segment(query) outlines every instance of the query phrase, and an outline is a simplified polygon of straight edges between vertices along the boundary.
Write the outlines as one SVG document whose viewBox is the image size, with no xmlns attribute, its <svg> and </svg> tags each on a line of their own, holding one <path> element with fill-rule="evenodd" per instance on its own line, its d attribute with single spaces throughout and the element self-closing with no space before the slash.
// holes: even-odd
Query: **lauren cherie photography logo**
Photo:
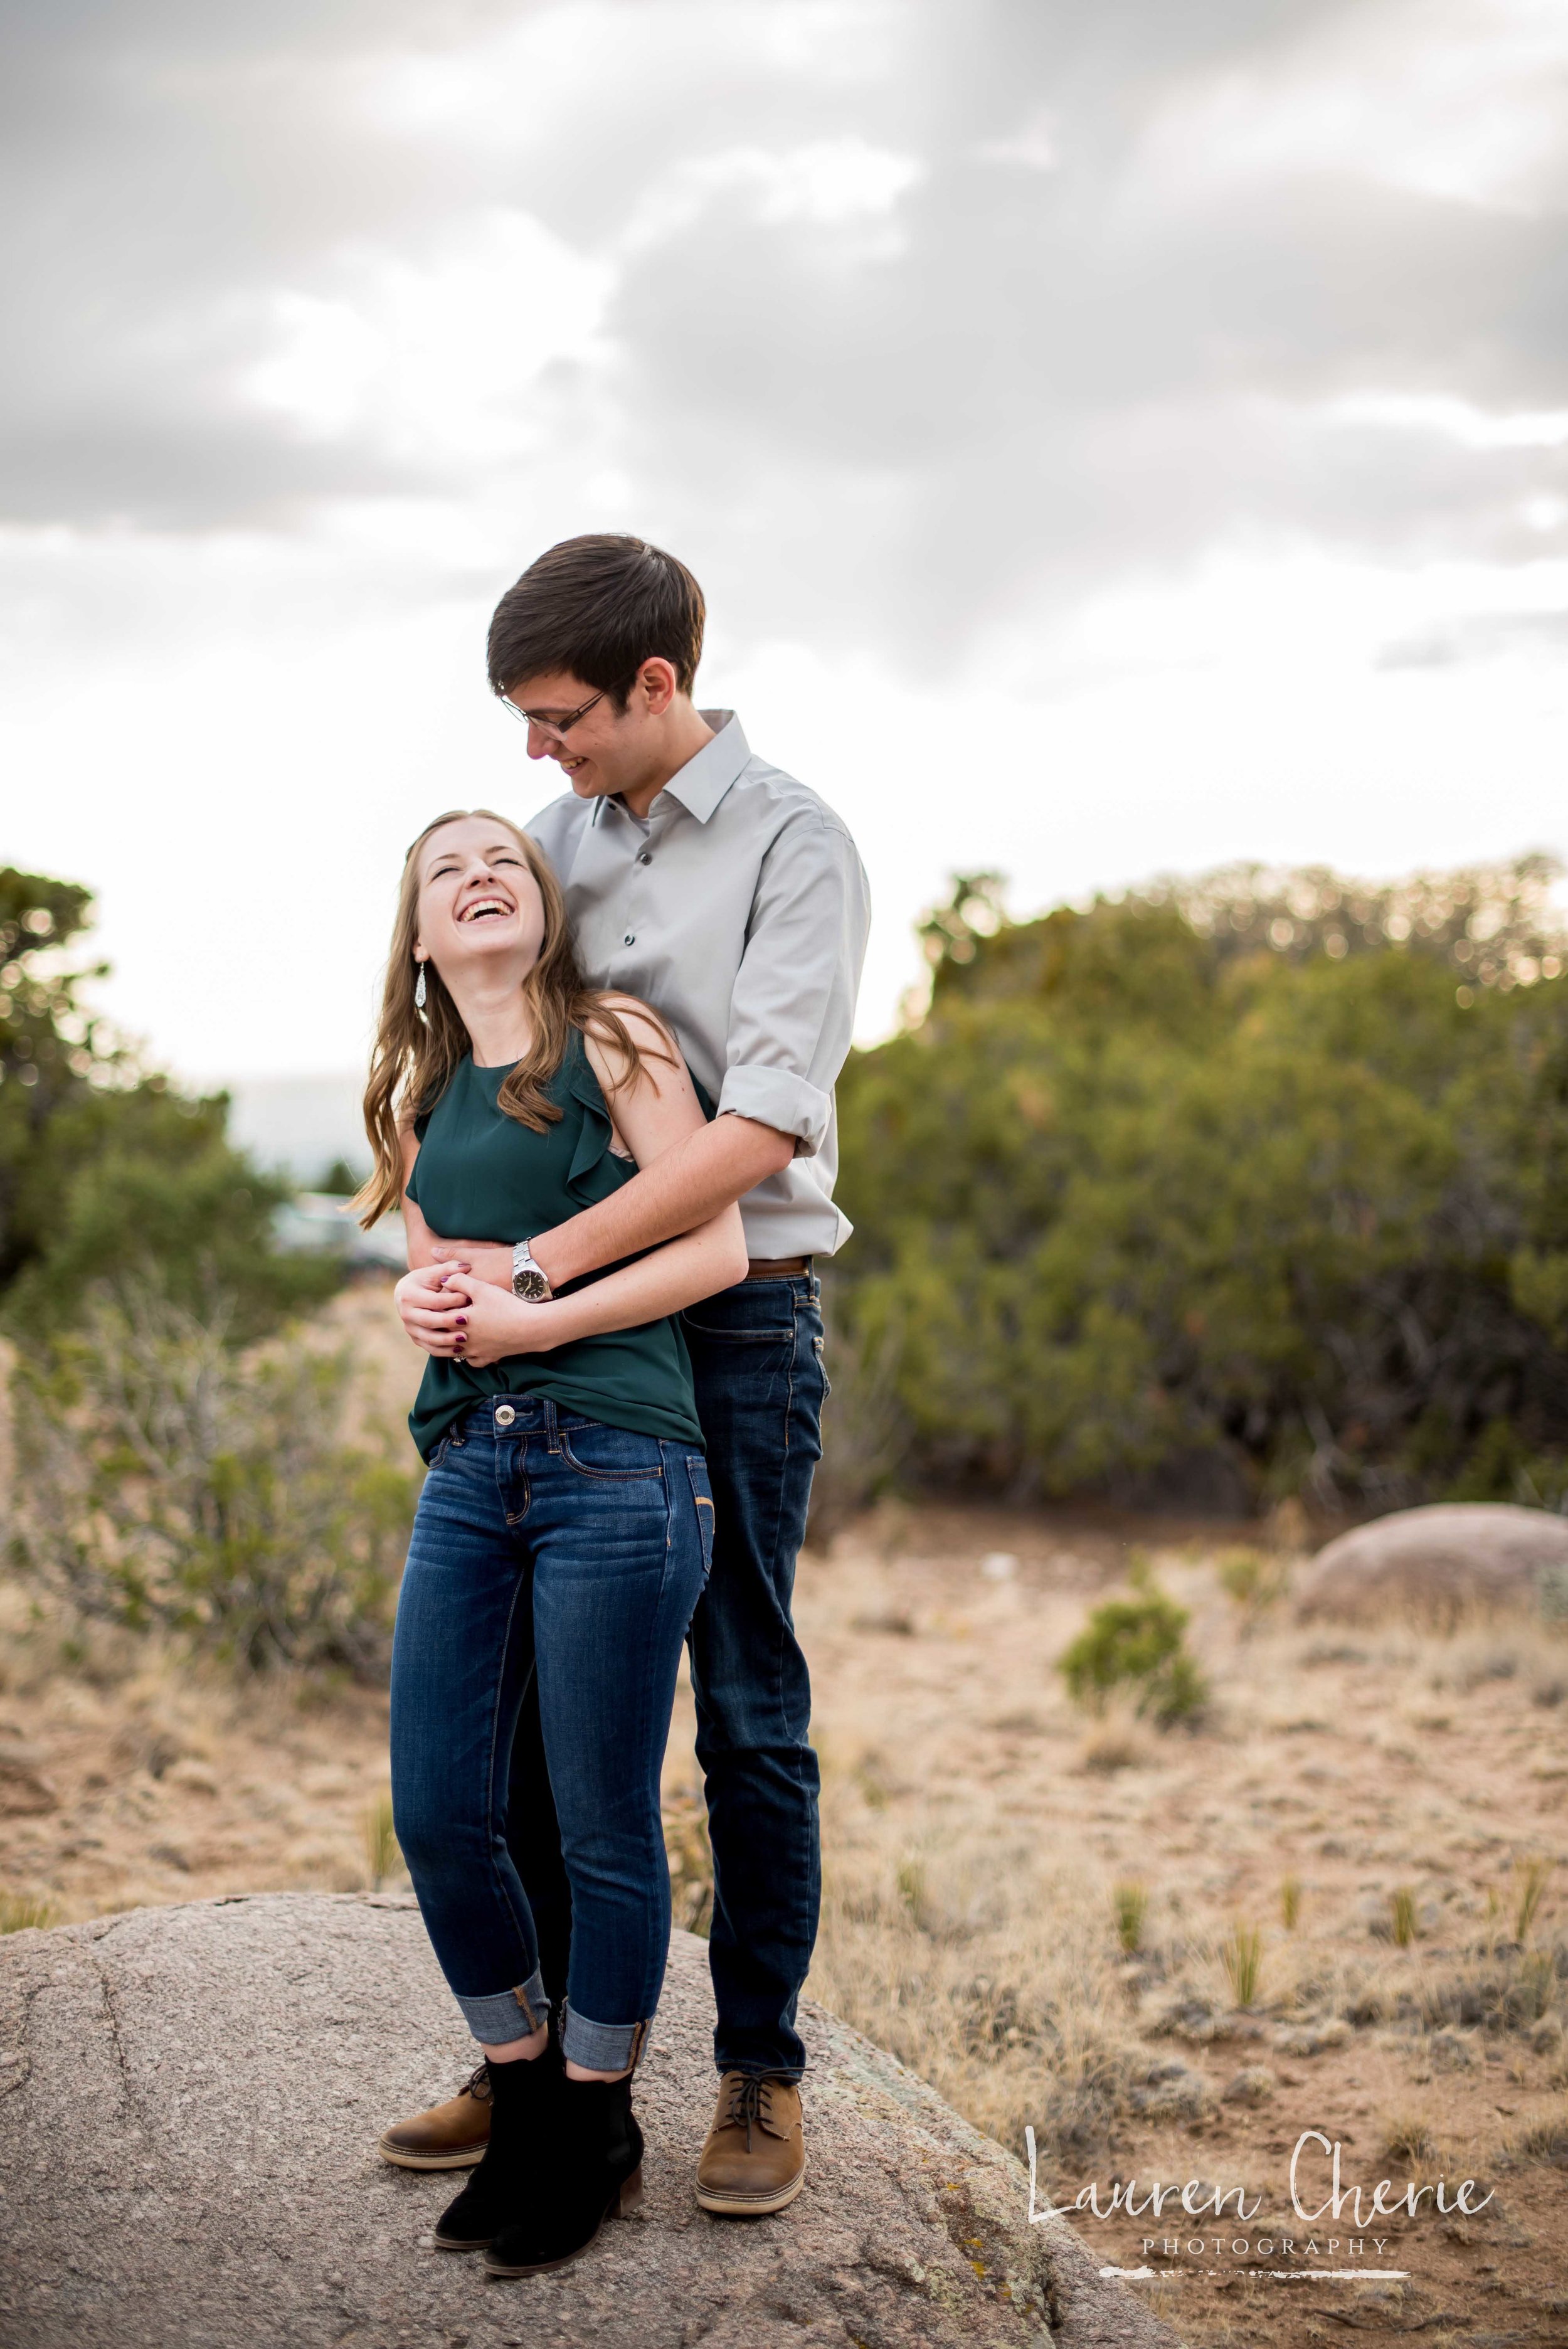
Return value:
<svg viewBox="0 0 1568 2349">
<path fill-rule="evenodd" d="M 1445 2176 L 1427 2184 L 1346 2181 L 1340 2143 L 1318 2129 L 1306 2129 L 1296 2139 L 1285 2180 L 1291 2216 L 1264 2216 L 1281 2208 L 1271 2193 L 1240 2182 L 1224 2187 L 1194 2178 L 1179 2185 L 1130 2178 L 1086 2182 L 1068 2202 L 1054 2203 L 1039 2189 L 1035 2131 L 1026 2126 L 1029 2224 L 1070 2215 L 1078 2221 L 1146 2221 L 1138 2266 L 1106 2264 L 1100 2273 L 1136 2281 L 1199 2270 L 1203 2261 L 1280 2281 L 1400 2281 L 1409 2271 L 1373 2264 L 1387 2254 L 1389 2238 L 1377 2232 L 1380 2223 L 1440 2216 L 1476 2217 L 1494 2198 L 1471 2178 L 1451 2186 Z"/>
</svg>

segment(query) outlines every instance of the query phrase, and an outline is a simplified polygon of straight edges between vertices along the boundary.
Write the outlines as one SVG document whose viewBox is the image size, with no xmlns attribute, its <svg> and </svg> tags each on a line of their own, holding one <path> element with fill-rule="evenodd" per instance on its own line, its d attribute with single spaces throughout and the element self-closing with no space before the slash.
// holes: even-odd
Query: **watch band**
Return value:
<svg viewBox="0 0 1568 2349">
<path fill-rule="evenodd" d="M 551 1299 L 552 1292 L 548 1277 L 532 1257 L 529 1240 L 521 1240 L 513 1247 L 511 1286 L 513 1295 L 524 1301 L 542 1302 Z"/>
</svg>

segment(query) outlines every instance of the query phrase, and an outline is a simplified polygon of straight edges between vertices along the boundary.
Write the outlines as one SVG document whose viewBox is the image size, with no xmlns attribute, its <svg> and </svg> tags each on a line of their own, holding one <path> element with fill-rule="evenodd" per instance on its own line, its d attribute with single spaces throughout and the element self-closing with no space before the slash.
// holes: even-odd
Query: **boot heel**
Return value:
<svg viewBox="0 0 1568 2349">
<path fill-rule="evenodd" d="M 644 2199 L 641 2165 L 624 2180 L 620 2189 L 616 2207 L 618 2215 L 624 2218 L 628 2216 L 640 2206 Z"/>
</svg>

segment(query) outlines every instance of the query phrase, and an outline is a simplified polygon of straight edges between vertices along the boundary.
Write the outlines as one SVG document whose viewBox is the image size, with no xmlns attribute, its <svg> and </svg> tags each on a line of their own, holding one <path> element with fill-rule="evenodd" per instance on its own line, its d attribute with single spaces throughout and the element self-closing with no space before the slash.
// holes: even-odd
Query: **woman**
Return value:
<svg viewBox="0 0 1568 2349">
<path fill-rule="evenodd" d="M 668 1876 L 660 1823 L 659 1778 L 682 1643 L 711 1557 L 713 1512 L 684 1342 L 674 1314 L 744 1276 L 746 1253 L 738 1210 L 563 1295 L 533 1304 L 459 1271 L 428 1270 L 430 1232 L 529 1233 L 600 1200 L 703 1123 L 683 1060 L 653 1014 L 631 999 L 586 990 L 576 968 L 560 888 L 539 850 L 506 821 L 481 812 L 439 817 L 416 842 L 407 860 L 365 1112 L 377 1165 L 357 1203 L 367 1224 L 402 1200 L 414 1269 L 399 1287 L 404 1320 L 430 1356 L 409 1424 L 428 1466 L 400 1594 L 392 1666 L 391 1767 L 397 1830 L 436 1954 L 485 2058 L 493 2119 L 486 2158 L 435 2230 L 442 2249 L 485 2249 L 488 2268 L 512 2276 L 563 2264 L 589 2247 L 605 2216 L 637 2199 L 642 2143 L 629 2086 L 662 1983 L 669 1931 Z M 535 1921 L 507 1840 L 511 1752 L 531 1678 L 571 1893 L 571 1942 L 564 2017 L 551 2030 Z"/>
</svg>

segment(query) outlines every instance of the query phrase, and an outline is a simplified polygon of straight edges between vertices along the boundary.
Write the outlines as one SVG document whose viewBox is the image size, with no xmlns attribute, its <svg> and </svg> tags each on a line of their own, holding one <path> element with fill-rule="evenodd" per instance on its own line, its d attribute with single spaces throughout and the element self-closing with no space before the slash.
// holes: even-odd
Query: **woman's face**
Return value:
<svg viewBox="0 0 1568 2349">
<path fill-rule="evenodd" d="M 518 841 L 505 827 L 483 817 L 463 817 L 439 828 L 420 849 L 416 956 L 431 959 L 450 989 L 459 987 L 465 975 L 521 980 L 536 964 L 543 940 L 545 919 L 542 896 Z"/>
</svg>

